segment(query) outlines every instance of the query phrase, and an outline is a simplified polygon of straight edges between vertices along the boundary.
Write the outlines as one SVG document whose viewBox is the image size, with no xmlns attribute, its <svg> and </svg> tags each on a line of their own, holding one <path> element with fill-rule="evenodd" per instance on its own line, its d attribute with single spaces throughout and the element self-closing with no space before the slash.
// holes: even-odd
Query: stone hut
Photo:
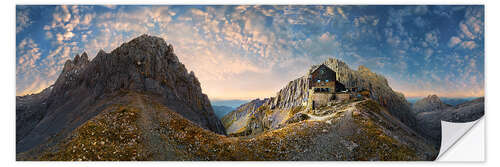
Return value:
<svg viewBox="0 0 500 167">
<path fill-rule="evenodd" d="M 336 72 L 331 69 L 323 64 L 312 71 L 308 77 L 309 89 L 309 97 L 307 107 L 314 110 L 323 106 L 327 106 L 331 102 L 335 100 L 345 100 L 350 98 L 349 94 L 340 92 L 345 90 L 345 86 L 341 83 L 337 81 L 336 76 Z"/>
</svg>

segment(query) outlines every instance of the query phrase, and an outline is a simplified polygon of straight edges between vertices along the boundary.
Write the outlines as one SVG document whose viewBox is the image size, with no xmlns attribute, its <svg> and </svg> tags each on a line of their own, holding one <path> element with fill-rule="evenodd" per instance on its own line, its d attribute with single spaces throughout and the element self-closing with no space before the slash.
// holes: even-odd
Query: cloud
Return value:
<svg viewBox="0 0 500 167">
<path fill-rule="evenodd" d="M 345 19 L 347 19 L 347 17 L 344 12 L 340 7 L 337 7 L 337 12 Z"/>
<path fill-rule="evenodd" d="M 464 18 L 459 24 L 459 32 L 458 36 L 453 36 L 448 43 L 448 46 L 451 47 L 458 45 L 460 46 L 460 48 L 472 50 L 473 49 L 478 48 L 478 43 L 481 43 L 483 40 L 482 36 L 483 34 L 483 27 L 484 23 L 483 22 L 484 12 L 482 8 L 467 8 L 465 14 Z"/>
<path fill-rule="evenodd" d="M 483 8 L 467 8 L 464 18 L 459 24 L 460 33 L 462 33 L 458 35 L 464 40 L 469 40 L 482 41 L 482 38 L 475 39 L 478 38 L 476 37 L 482 36 L 484 29 L 483 31 L 484 21 L 483 23 L 484 16 L 484 12 Z M 465 44 L 466 45 L 470 46 L 471 45 Z"/>
<path fill-rule="evenodd" d="M 475 37 L 476 36 L 471 33 L 473 32 L 470 32 L 466 24 L 462 23 L 460 23 L 460 28 L 464 35 L 470 39 L 474 39 Z"/>
<path fill-rule="evenodd" d="M 434 52 L 434 50 L 429 48 L 425 50 L 425 55 L 424 53 L 426 62 L 428 62 L 428 61 L 431 55 L 432 56 Z"/>
<path fill-rule="evenodd" d="M 63 5 L 61 6 L 62 12 L 63 12 L 61 18 L 62 16 L 61 20 L 65 22 L 69 22 L 69 21 L 71 18 L 71 14 L 69 10 L 67 5 Z"/>
<path fill-rule="evenodd" d="M 327 15 L 334 16 L 335 14 L 334 13 L 334 9 L 336 9 L 332 6 L 328 6 L 327 5 L 325 14 Z"/>
<path fill-rule="evenodd" d="M 448 43 L 448 45 L 449 47 L 453 47 L 461 42 L 461 39 L 458 37 L 454 36 L 452 37 L 451 37 Z"/>
<path fill-rule="evenodd" d="M 17 55 L 23 55 L 18 58 L 18 64 L 16 67 L 16 80 L 17 84 L 16 93 L 18 95 L 29 93 L 34 93 L 41 90 L 55 81 L 65 61 L 71 58 L 71 55 L 81 52 L 80 47 L 76 41 L 82 39 L 80 38 L 74 39 L 80 31 L 88 29 L 93 19 L 94 13 L 82 13 L 80 12 L 92 9 L 85 6 L 69 6 L 63 5 L 61 6 L 50 7 L 53 11 L 51 20 L 45 23 L 42 22 L 43 26 L 44 39 L 40 40 L 48 40 L 50 45 L 48 48 L 41 48 L 30 38 L 21 41 L 17 48 L 18 50 Z M 27 51 L 23 52 L 23 47 L 28 49 L 28 46 L 32 46 L 31 53 Z"/>
<path fill-rule="evenodd" d="M 40 49 L 37 43 L 36 43 L 30 38 L 24 38 L 18 45 L 16 49 L 17 49 L 17 71 L 21 73 L 23 73 L 30 68 L 32 68 L 36 67 L 36 62 L 40 59 L 41 55 Z"/>
<path fill-rule="evenodd" d="M 70 31 L 66 32 L 63 36 L 65 41 L 66 40 L 70 40 L 74 35 L 75 34 Z"/>
<path fill-rule="evenodd" d="M 89 13 L 88 14 L 84 14 L 86 15 L 84 16 L 82 21 L 81 22 L 82 25 L 89 25 L 95 16 L 95 14 Z"/>
<path fill-rule="evenodd" d="M 465 21 L 463 23 L 465 26 L 466 24 L 469 31 L 469 32 L 474 34 L 474 36 L 482 35 L 484 31 L 484 9 L 481 7 L 477 7 L 479 8 L 468 8 L 466 11 L 465 17 Z"/>
<path fill-rule="evenodd" d="M 429 32 L 425 34 L 425 39 L 426 43 L 433 47 L 437 47 L 439 46 L 438 35 L 437 31 L 431 31 L 433 32 Z"/>
<path fill-rule="evenodd" d="M 36 47 L 42 55 L 34 61 L 36 67 L 27 75 L 18 80 L 20 87 L 35 90 L 34 82 L 44 85 L 51 83 L 57 76 L 65 60 L 85 50 L 91 58 L 101 49 L 108 52 L 125 42 L 141 34 L 146 33 L 163 37 L 169 43 L 173 44 L 177 55 L 189 70 L 193 70 L 200 81 L 204 92 L 211 97 L 228 98 L 254 98 L 272 95 L 289 81 L 303 74 L 311 65 L 319 63 L 330 57 L 336 57 L 353 66 L 366 65 L 372 70 L 391 78 L 391 82 L 402 82 L 401 86 L 393 86 L 397 90 L 408 92 L 416 92 L 423 87 L 427 93 L 467 87 L 481 92 L 481 87 L 473 83 L 481 83 L 481 67 L 485 64 L 481 60 L 481 54 L 464 54 L 479 52 L 483 45 L 483 19 L 482 10 L 475 6 L 455 9 L 463 12 L 453 13 L 451 7 L 435 6 L 431 8 L 424 6 L 292 6 L 137 6 L 126 5 L 107 8 L 91 6 L 55 6 L 48 9 L 53 9 L 52 20 L 43 23 L 44 39 L 34 39 L 33 41 L 48 43 L 50 47 Z M 440 26 L 436 26 L 428 23 L 457 19 L 458 23 Z M 465 68 L 471 60 L 475 60 L 475 71 Z M 18 44 L 18 48 L 28 48 L 29 39 Z M 26 58 L 17 59 L 23 63 L 32 61 Z M 460 70 L 468 75 L 461 76 Z M 471 33 L 474 39 L 470 38 L 467 32 Z M 465 13 L 463 17 L 456 14 Z"/>
<path fill-rule="evenodd" d="M 319 39 L 321 42 L 326 42 L 330 41 L 335 40 L 335 35 L 332 35 L 328 32 L 324 33 L 319 37 Z"/>
<path fill-rule="evenodd" d="M 199 9 L 193 8 L 192 10 L 191 8 L 191 13 L 194 15 L 201 16 L 205 17 L 208 16 L 208 13 L 205 12 Z"/>
<path fill-rule="evenodd" d="M 473 41 L 463 41 L 465 42 L 461 43 L 461 47 L 465 49 L 473 49 L 477 47 L 476 43 Z"/>
<path fill-rule="evenodd" d="M 26 28 L 27 27 L 31 25 L 33 21 L 31 19 L 29 13 L 30 15 L 30 10 L 28 9 L 17 9 L 16 7 L 16 34 L 20 32 Z"/>
<path fill-rule="evenodd" d="M 16 65 L 16 94 L 22 93 L 28 91 L 32 91 L 39 88 L 35 85 L 33 80 L 38 81 L 37 77 L 41 77 L 39 75 L 35 75 L 39 70 L 39 61 L 41 57 L 41 51 L 38 44 L 34 42 L 34 40 L 30 38 L 25 38 L 16 46 L 16 56 L 17 60 Z"/>
<path fill-rule="evenodd" d="M 47 39 L 51 39 L 53 36 L 51 32 L 50 31 L 46 31 L 46 33 L 45 34 Z"/>
</svg>

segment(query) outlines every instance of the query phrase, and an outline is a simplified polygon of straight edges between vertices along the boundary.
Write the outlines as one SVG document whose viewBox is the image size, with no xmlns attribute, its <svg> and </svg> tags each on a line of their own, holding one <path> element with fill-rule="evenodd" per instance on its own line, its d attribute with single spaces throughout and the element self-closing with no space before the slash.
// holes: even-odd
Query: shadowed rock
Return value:
<svg viewBox="0 0 500 167">
<path fill-rule="evenodd" d="M 415 115 L 416 121 L 416 125 L 415 129 L 422 134 L 428 138 L 432 140 L 435 145 L 440 145 L 441 139 L 441 120 L 451 122 L 467 122 L 474 121 L 480 118 L 484 115 L 484 99 L 483 97 L 473 100 L 454 106 L 449 105 L 444 103 L 440 100 L 438 96 L 434 95 L 429 95 L 429 96 L 416 102 L 412 107 L 413 112 Z"/>
</svg>

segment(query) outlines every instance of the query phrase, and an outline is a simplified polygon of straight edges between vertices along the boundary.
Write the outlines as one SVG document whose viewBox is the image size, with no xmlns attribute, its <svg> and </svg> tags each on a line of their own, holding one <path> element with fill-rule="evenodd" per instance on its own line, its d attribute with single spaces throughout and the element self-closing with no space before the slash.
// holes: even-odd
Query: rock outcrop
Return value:
<svg viewBox="0 0 500 167">
<path fill-rule="evenodd" d="M 304 76 L 289 82 L 286 86 L 277 92 L 275 97 L 271 97 L 269 103 L 270 108 L 273 109 L 279 109 L 283 110 L 290 109 L 294 107 L 301 106 L 305 103 L 307 102 L 308 94 L 308 87 L 309 83 L 307 78 L 308 74 Z"/>
<path fill-rule="evenodd" d="M 441 120 L 451 122 L 467 122 L 474 121 L 480 118 L 484 115 L 484 98 L 479 98 L 454 106 L 442 103 L 438 96 L 434 95 L 429 95 L 429 96 L 416 102 L 412 107 L 412 110 L 416 119 L 416 124 L 415 129 L 420 133 L 428 138 L 432 140 L 435 145 L 440 145 L 441 139 Z"/>
<path fill-rule="evenodd" d="M 398 118 L 404 123 L 412 128 L 415 124 L 415 120 L 411 117 L 410 108 L 410 104 L 406 100 L 403 94 L 398 92 L 395 92 L 389 85 L 386 78 L 381 75 L 375 73 L 370 70 L 364 66 L 359 66 L 357 71 L 352 70 L 343 62 L 339 60 L 335 59 L 329 59 L 323 63 L 333 70 L 337 72 L 337 80 L 343 84 L 347 87 L 351 88 L 355 88 L 358 90 L 368 90 L 370 93 L 370 98 L 377 102 L 384 107 L 388 109 L 389 113 Z"/>
<path fill-rule="evenodd" d="M 252 118 L 255 122 L 255 117 L 256 113 L 261 106 L 265 103 L 269 101 L 267 98 L 262 100 L 260 99 L 256 99 L 244 104 L 243 104 L 231 112 L 226 115 L 221 119 L 225 127 L 228 134 L 232 133 L 239 134 L 243 133 L 247 134 L 252 132 L 247 132 L 251 129 L 247 129 L 247 128 L 252 126 L 250 122 L 252 122 Z"/>
<path fill-rule="evenodd" d="M 86 53 L 75 56 L 74 60 L 67 60 L 59 77 L 51 87 L 43 96 L 42 100 L 34 101 L 43 101 L 44 105 L 39 107 L 34 106 L 38 109 L 37 113 L 43 113 L 43 118 L 37 117 L 32 119 L 41 120 L 30 130 L 21 130 L 17 140 L 17 152 L 22 152 L 42 143 L 47 143 L 49 136 L 66 136 L 70 131 L 98 114 L 100 110 L 97 106 L 117 91 L 129 91 L 150 93 L 155 95 L 161 103 L 203 128 L 213 131 L 220 134 L 225 134 L 225 130 L 221 122 L 215 115 L 208 98 L 201 90 L 200 83 L 192 72 L 188 72 L 183 64 L 179 62 L 172 45 L 168 45 L 163 39 L 147 35 L 143 35 L 125 43 L 110 53 L 106 53 L 101 50 L 91 62 Z M 23 109 L 22 100 L 17 101 L 20 110 L 27 111 L 32 109 Z M 28 119 L 29 116 L 24 116 L 18 119 Z M 30 98 L 28 97 L 18 97 L 15 99 Z"/>
<path fill-rule="evenodd" d="M 388 108 L 389 112 L 401 120 L 406 124 L 410 126 L 414 126 L 414 121 L 411 116 L 410 109 L 410 105 L 406 100 L 403 94 L 393 91 L 391 87 L 388 84 L 386 78 L 369 70 L 369 69 L 363 66 L 359 66 L 358 70 L 353 70 L 349 68 L 347 64 L 337 59 L 330 58 L 323 63 L 322 63 L 336 72 L 338 81 L 349 88 L 355 88 L 358 90 L 368 90 L 370 93 L 370 98 L 376 101 L 384 107 Z M 291 82 L 277 93 L 275 97 L 271 99 L 270 105 L 272 110 L 275 108 L 280 109 L 289 109 L 294 107 L 301 106 L 307 101 L 308 95 L 308 82 L 307 77 L 318 65 L 312 66 L 306 75 Z"/>
</svg>

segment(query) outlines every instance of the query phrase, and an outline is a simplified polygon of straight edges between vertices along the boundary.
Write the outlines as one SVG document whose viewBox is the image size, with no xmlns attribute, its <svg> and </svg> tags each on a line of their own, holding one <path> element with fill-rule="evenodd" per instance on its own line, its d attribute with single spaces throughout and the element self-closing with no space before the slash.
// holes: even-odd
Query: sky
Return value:
<svg viewBox="0 0 500 167">
<path fill-rule="evenodd" d="M 336 58 L 346 62 L 353 70 L 362 65 L 387 78 L 390 86 L 407 97 L 424 97 L 430 94 L 435 94 L 441 97 L 475 97 L 484 96 L 484 6 L 300 6 L 138 6 L 134 5 L 84 6 L 27 6 L 17 5 L 16 10 L 16 95 L 24 95 L 38 92 L 54 83 L 62 69 L 65 61 L 86 51 L 92 60 L 100 49 L 110 52 L 121 44 L 143 34 L 155 35 L 163 38 L 174 47 L 175 53 L 189 71 L 193 71 L 199 80 L 203 91 L 212 100 L 247 99 L 262 98 L 273 96 L 290 81 L 304 75 L 310 66 L 324 62 L 327 58 Z"/>
</svg>

